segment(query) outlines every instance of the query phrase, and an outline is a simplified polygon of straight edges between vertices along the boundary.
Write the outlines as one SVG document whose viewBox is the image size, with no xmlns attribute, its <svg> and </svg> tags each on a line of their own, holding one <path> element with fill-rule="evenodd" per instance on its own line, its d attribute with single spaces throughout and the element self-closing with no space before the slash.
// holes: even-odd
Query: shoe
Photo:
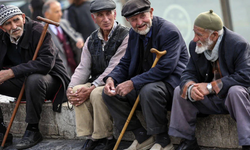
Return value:
<svg viewBox="0 0 250 150">
<path fill-rule="evenodd" d="M 95 148 L 98 150 L 112 150 L 114 147 L 116 143 L 116 139 L 114 137 L 110 140 L 109 140 L 106 138 L 105 138 L 101 140 L 100 141 L 97 147 Z"/>
<path fill-rule="evenodd" d="M 143 142 L 144 143 L 139 144 L 137 140 L 134 140 L 132 144 L 126 149 L 123 150 L 148 150 L 149 149 L 154 145 L 155 141 L 153 136 L 150 137 L 150 138 Z"/>
<path fill-rule="evenodd" d="M 13 135 L 9 133 L 5 142 L 4 147 L 6 147 L 12 145 Z M 5 133 L 0 133 L 0 142 L 2 145 L 3 138 L 4 140 Z"/>
<path fill-rule="evenodd" d="M 149 150 L 174 150 L 174 147 L 172 143 L 168 144 L 166 147 L 162 148 L 163 147 L 159 144 L 158 143 L 154 144 L 152 148 Z"/>
<path fill-rule="evenodd" d="M 183 139 L 179 145 L 176 149 L 177 150 L 200 150 L 199 146 L 196 139 L 195 140 L 191 140 Z"/>
<path fill-rule="evenodd" d="M 243 150 L 250 150 L 250 146 L 244 146 L 243 144 L 242 149 Z"/>
<path fill-rule="evenodd" d="M 43 140 L 43 138 L 40 132 L 38 131 L 36 131 L 26 130 L 20 142 L 17 144 L 15 146 L 16 149 L 26 149 L 31 147 L 37 144 Z"/>
<path fill-rule="evenodd" d="M 99 144 L 99 140 L 94 141 L 90 139 L 87 139 L 84 144 L 82 148 L 79 150 L 94 150 L 97 145 Z"/>
</svg>

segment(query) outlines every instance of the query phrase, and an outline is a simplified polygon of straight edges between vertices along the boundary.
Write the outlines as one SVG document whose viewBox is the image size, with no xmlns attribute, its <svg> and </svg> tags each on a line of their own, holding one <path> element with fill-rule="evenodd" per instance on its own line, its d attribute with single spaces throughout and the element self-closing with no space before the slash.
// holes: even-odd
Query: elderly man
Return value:
<svg viewBox="0 0 250 150">
<path fill-rule="evenodd" d="M 171 107 L 174 88 L 179 84 L 181 73 L 185 68 L 188 61 L 188 55 L 185 43 L 178 29 L 171 23 L 159 17 L 153 15 L 153 8 L 150 7 L 151 3 L 147 0 L 130 0 L 122 7 L 122 14 L 127 20 L 131 24 L 132 28 L 129 33 L 128 47 L 125 55 L 114 69 L 106 78 L 106 84 L 104 89 L 103 98 L 110 111 L 110 112 L 114 119 L 115 125 L 120 131 L 124 125 L 137 96 L 140 95 L 140 106 L 147 125 L 147 129 L 143 128 L 139 120 L 134 115 L 132 118 L 127 129 L 132 131 L 135 135 L 136 140 L 132 144 L 127 150 L 151 149 L 152 150 L 170 150 L 174 149 L 167 132 L 168 130 L 167 112 Z M 155 55 L 149 52 L 151 48 L 155 48 L 160 51 L 167 50 L 167 54 L 162 57 L 154 68 L 151 68 Z M 153 135 L 157 135 L 155 140 Z"/>
<path fill-rule="evenodd" d="M 81 61 L 71 79 L 67 92 L 67 96 L 69 100 L 74 106 L 76 118 L 76 127 L 77 135 L 88 137 L 82 148 L 84 150 L 93 150 L 96 146 L 98 150 L 111 150 L 115 143 L 115 139 L 113 137 L 113 126 L 112 119 L 107 108 L 102 99 L 102 93 L 104 86 L 103 78 L 108 75 L 119 62 L 120 58 L 124 55 L 127 45 L 129 29 L 116 22 L 116 3 L 112 0 L 93 0 L 90 5 L 90 9 L 92 18 L 99 28 L 90 35 L 85 44 L 82 52 Z"/>
<path fill-rule="evenodd" d="M 65 92 L 69 82 L 69 78 L 63 66 L 62 61 L 58 56 L 58 52 L 54 46 L 49 33 L 46 33 L 45 39 L 40 49 L 36 60 L 32 60 L 33 55 L 38 44 L 41 34 L 43 31 L 43 27 L 40 23 L 32 21 L 21 12 L 18 7 L 12 5 L 8 6 L 0 5 L 0 28 L 4 31 L 0 35 L 0 54 L 0 94 L 17 97 L 24 82 L 26 83 L 24 97 L 26 100 L 26 118 L 25 120 L 28 124 L 26 130 L 22 139 L 16 146 L 17 149 L 23 149 L 28 148 L 36 144 L 42 140 L 42 136 L 39 130 L 38 126 L 42 109 L 42 105 L 45 99 L 54 99 L 53 104 L 53 110 L 59 112 L 61 109 L 61 103 L 66 100 Z M 3 119 L 1 119 L 0 131 L 3 135 L 6 129 L 3 127 Z M 11 138 L 7 143 L 11 143 Z M 4 118 L 1 115 L 0 118 Z"/>
<path fill-rule="evenodd" d="M 61 19 L 62 15 L 61 7 L 60 3 L 56 0 L 49 0 L 43 5 L 43 9 L 42 11 L 44 15 L 44 17 L 56 22 L 57 22 L 61 23 L 60 24 L 59 28 L 54 25 L 50 24 L 48 29 L 51 34 L 53 42 L 55 43 L 55 45 L 59 50 L 59 55 L 63 61 L 64 65 L 69 76 L 71 76 L 74 72 L 75 68 L 76 68 L 80 61 L 81 49 L 83 46 L 83 39 L 80 33 L 76 32 L 70 25 L 70 24 L 67 20 L 63 19 Z"/>
<path fill-rule="evenodd" d="M 190 52 L 191 58 L 185 70 L 182 75 L 180 86 L 175 89 L 172 108 L 169 135 L 184 138 L 176 150 L 198 150 L 199 148 L 195 136 L 195 125 L 198 113 L 207 114 L 224 114 L 229 113 L 232 118 L 236 120 L 239 140 L 239 144 L 243 146 L 243 150 L 250 150 L 250 125 L 250 114 L 249 110 L 250 106 L 248 86 L 250 86 L 250 46 L 245 39 L 223 26 L 223 23 L 220 17 L 211 10 L 210 11 L 202 13 L 195 19 L 193 30 L 195 35 L 193 41 L 190 42 L 189 50 Z"/>
</svg>

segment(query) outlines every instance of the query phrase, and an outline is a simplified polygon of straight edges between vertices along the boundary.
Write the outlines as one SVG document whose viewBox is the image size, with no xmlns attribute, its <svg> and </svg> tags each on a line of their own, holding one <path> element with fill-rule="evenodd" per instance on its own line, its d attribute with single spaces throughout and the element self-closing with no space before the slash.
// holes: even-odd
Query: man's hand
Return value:
<svg viewBox="0 0 250 150">
<path fill-rule="evenodd" d="M 126 81 L 118 85 L 115 90 L 116 92 L 116 94 L 118 94 L 122 96 L 125 96 L 134 89 L 133 82 L 131 80 L 127 80 L 129 81 Z"/>
<path fill-rule="evenodd" d="M 116 94 L 114 83 L 113 79 L 110 77 L 106 80 L 106 83 L 104 89 L 104 93 L 110 96 L 115 96 Z"/>
<path fill-rule="evenodd" d="M 0 84 L 1 84 L 9 79 L 16 77 L 15 76 L 12 70 L 10 69 L 6 70 L 1 70 L 0 73 Z"/>
<path fill-rule="evenodd" d="M 197 101 L 205 99 L 204 98 L 204 96 L 208 95 L 209 93 L 208 89 L 206 88 L 207 84 L 208 83 L 196 83 L 191 90 L 191 97 L 195 100 Z"/>
<path fill-rule="evenodd" d="M 67 97 L 70 103 L 75 106 L 78 106 L 82 104 L 87 100 L 89 99 L 90 94 L 95 87 L 96 86 L 91 86 L 90 88 L 86 87 L 79 88 L 75 93 L 73 92 L 72 88 L 68 88 L 67 93 Z"/>
<path fill-rule="evenodd" d="M 81 49 L 82 48 L 84 44 L 83 39 L 78 39 L 77 43 L 76 44 L 77 48 Z"/>
</svg>

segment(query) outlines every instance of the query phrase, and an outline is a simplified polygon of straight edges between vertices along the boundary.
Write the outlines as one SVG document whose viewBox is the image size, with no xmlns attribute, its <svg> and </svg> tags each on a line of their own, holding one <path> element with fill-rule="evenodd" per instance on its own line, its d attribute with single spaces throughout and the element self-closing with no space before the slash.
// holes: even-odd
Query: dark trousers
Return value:
<svg viewBox="0 0 250 150">
<path fill-rule="evenodd" d="M 46 75 L 37 74 L 33 74 L 27 77 L 25 84 L 25 91 L 23 97 L 26 101 L 26 117 L 25 121 L 28 123 L 33 124 L 39 123 L 40 117 L 41 111 L 42 113 L 42 103 L 43 105 L 45 99 L 52 99 L 59 88 L 61 83 L 59 79 L 48 74 Z M 1 94 L 14 97 L 18 97 L 24 81 L 24 78 L 14 78 L 4 82 L 4 83 L 0 85 L 0 94 Z M 3 118 L 2 113 L 0 117 L 1 118 Z"/>
<path fill-rule="evenodd" d="M 144 86 L 139 92 L 140 96 L 140 102 L 137 108 L 138 110 L 142 110 L 143 115 L 146 122 L 147 128 L 147 135 L 153 135 L 166 132 L 168 131 L 167 123 L 168 123 L 167 117 L 167 112 L 168 108 L 171 108 L 173 91 L 174 90 L 171 85 L 166 84 L 166 85 L 162 82 L 156 82 L 154 83 L 150 83 Z M 118 130 L 121 131 L 124 125 L 136 99 L 138 94 L 135 90 L 133 90 L 124 97 L 118 95 L 111 97 L 103 93 L 103 98 L 114 120 L 115 125 Z M 135 130 L 142 127 L 140 121 L 134 114 L 128 126 L 127 131 Z"/>
</svg>

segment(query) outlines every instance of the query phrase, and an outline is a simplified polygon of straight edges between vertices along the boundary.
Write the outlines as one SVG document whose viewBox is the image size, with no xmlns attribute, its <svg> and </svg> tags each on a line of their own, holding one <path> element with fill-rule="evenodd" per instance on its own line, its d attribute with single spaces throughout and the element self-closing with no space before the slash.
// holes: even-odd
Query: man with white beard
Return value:
<svg viewBox="0 0 250 150">
<path fill-rule="evenodd" d="M 124 56 L 120 62 L 108 76 L 103 79 L 107 82 L 104 88 L 103 98 L 114 120 L 116 128 L 121 131 L 124 125 L 137 96 L 140 95 L 140 105 L 137 109 L 142 110 L 147 126 L 147 129 L 143 128 L 140 122 L 136 116 L 132 118 L 127 129 L 133 132 L 136 139 L 127 150 L 147 149 L 156 150 L 169 150 L 174 149 L 167 132 L 168 132 L 168 126 L 167 112 L 171 107 L 174 88 L 179 84 L 181 74 L 185 68 L 188 61 L 188 55 L 185 43 L 178 29 L 171 23 L 159 17 L 153 15 L 153 8 L 150 7 L 150 2 L 147 0 L 130 0 L 122 7 L 122 15 L 125 17 L 132 27 L 129 33 L 128 47 Z M 167 54 L 161 57 L 157 65 L 153 68 L 151 68 L 156 55 L 150 52 L 150 48 L 155 48 L 161 51 L 167 50 Z M 155 135 L 155 140 L 153 135 Z"/>
<path fill-rule="evenodd" d="M 179 87 L 175 88 L 172 107 L 169 131 L 169 135 L 182 138 L 182 142 L 177 148 L 177 150 L 200 150 L 195 137 L 195 131 L 197 118 L 197 114 L 230 114 L 235 121 L 236 119 L 239 142 L 243 150 L 250 150 L 250 125 L 250 110 L 249 112 L 250 104 L 249 97 L 250 77 L 250 46 L 248 42 L 239 35 L 224 27 L 221 18 L 211 10 L 210 11 L 199 14 L 195 21 L 193 30 L 195 34 L 193 41 L 190 42 L 189 49 L 191 57 L 187 66 L 181 77 L 181 82 Z"/>
</svg>

